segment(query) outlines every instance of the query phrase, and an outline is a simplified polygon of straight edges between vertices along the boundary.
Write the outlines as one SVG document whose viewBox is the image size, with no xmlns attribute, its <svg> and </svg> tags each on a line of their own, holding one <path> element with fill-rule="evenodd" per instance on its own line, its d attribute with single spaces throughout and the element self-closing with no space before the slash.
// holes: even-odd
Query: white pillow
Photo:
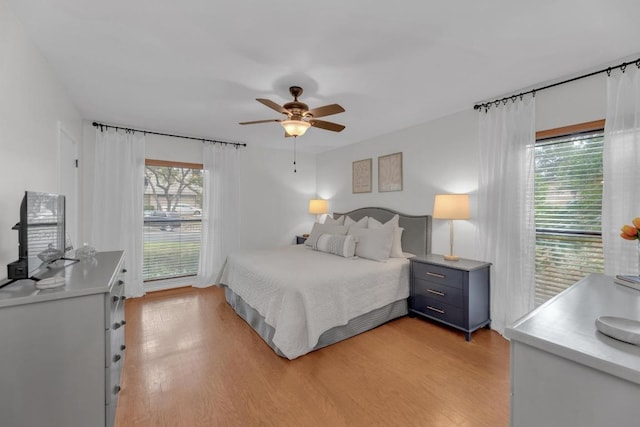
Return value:
<svg viewBox="0 0 640 427">
<path fill-rule="evenodd" d="M 344 221 L 345 222 L 344 216 L 342 216 L 336 219 L 334 219 L 329 215 L 328 215 L 325 217 L 324 224 L 331 225 L 344 225 Z"/>
<path fill-rule="evenodd" d="M 389 227 L 394 228 L 399 227 L 399 215 L 395 214 L 390 220 L 383 224 L 381 222 L 376 219 L 372 217 L 369 218 L 368 224 L 368 228 L 378 228 Z"/>
<path fill-rule="evenodd" d="M 372 229 L 387 228 L 394 229 L 395 231 L 394 239 L 390 253 L 390 257 L 395 258 L 406 258 L 403 254 L 401 243 L 401 239 L 402 233 L 404 229 L 399 226 L 399 215 L 395 214 L 390 220 L 383 224 L 379 221 L 374 218 L 369 218 L 368 224 L 368 228 Z"/>
<path fill-rule="evenodd" d="M 348 258 L 355 256 L 356 240 L 355 236 L 350 235 L 321 234 L 317 240 L 316 244 L 313 249 L 324 252 L 337 255 Z"/>
<path fill-rule="evenodd" d="M 356 221 L 351 218 L 347 216 L 344 221 L 344 225 L 349 227 L 366 228 L 368 227 L 368 217 L 366 216 L 357 221 Z"/>
<path fill-rule="evenodd" d="M 368 229 L 351 227 L 348 233 L 356 237 L 356 242 L 355 255 L 359 257 L 365 258 L 377 261 L 384 261 L 389 258 L 391 248 L 395 231 L 391 228 Z"/>
<path fill-rule="evenodd" d="M 391 249 L 390 254 L 390 258 L 406 258 L 402 249 L 401 239 L 404 229 L 405 228 L 399 227 L 394 230 L 394 238 Z"/>
<path fill-rule="evenodd" d="M 342 225 L 338 225 L 324 224 L 314 223 L 313 227 L 309 236 L 305 242 L 306 246 L 314 247 L 317 241 L 321 234 L 327 234 L 346 235 L 348 228 Z"/>
</svg>

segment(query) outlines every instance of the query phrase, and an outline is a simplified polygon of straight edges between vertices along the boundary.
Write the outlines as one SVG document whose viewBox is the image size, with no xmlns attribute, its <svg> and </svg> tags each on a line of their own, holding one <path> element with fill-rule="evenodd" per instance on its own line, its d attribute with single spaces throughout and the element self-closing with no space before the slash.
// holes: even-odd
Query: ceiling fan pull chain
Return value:
<svg viewBox="0 0 640 427">
<path fill-rule="evenodd" d="M 294 168 L 294 173 L 297 173 L 296 162 L 296 143 L 297 137 L 294 136 L 294 162 L 293 160 Z"/>
</svg>

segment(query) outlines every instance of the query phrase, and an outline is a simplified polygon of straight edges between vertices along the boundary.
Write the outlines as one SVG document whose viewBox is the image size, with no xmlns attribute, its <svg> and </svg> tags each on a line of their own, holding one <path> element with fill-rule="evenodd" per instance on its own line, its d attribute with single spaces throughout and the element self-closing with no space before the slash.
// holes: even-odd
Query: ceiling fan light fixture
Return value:
<svg viewBox="0 0 640 427">
<path fill-rule="evenodd" d="M 295 137 L 304 135 L 305 131 L 310 127 L 310 123 L 302 120 L 286 120 L 281 122 L 281 124 L 284 128 L 287 133 L 288 134 Z"/>
</svg>

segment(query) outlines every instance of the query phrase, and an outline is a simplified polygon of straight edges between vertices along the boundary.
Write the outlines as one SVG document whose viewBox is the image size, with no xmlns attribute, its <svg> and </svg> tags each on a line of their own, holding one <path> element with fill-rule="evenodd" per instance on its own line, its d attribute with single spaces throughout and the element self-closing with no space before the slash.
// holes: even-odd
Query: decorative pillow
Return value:
<svg viewBox="0 0 640 427">
<path fill-rule="evenodd" d="M 385 261 L 389 256 L 394 236 L 394 230 L 391 228 L 368 229 L 351 227 L 348 234 L 355 236 L 357 240 L 356 242 L 355 255 L 359 257 L 365 258 L 377 261 Z"/>
<path fill-rule="evenodd" d="M 381 222 L 376 219 L 372 217 L 369 218 L 368 227 L 369 228 L 378 228 L 389 227 L 394 228 L 399 227 L 399 215 L 395 214 L 390 220 L 383 224 Z"/>
<path fill-rule="evenodd" d="M 390 254 L 390 258 L 406 258 L 402 249 L 401 239 L 404 229 L 405 228 L 399 227 L 394 230 L 394 238 L 391 249 Z"/>
<path fill-rule="evenodd" d="M 313 227 L 309 236 L 305 242 L 305 245 L 313 248 L 321 234 L 327 234 L 346 235 L 348 228 L 342 225 L 338 225 L 324 224 L 314 223 Z"/>
<path fill-rule="evenodd" d="M 356 221 L 351 218 L 347 216 L 346 217 L 344 221 L 344 225 L 349 227 L 366 228 L 368 227 L 368 217 L 366 216 L 357 221 Z M 343 218 L 346 216 L 342 216 Z"/>
<path fill-rule="evenodd" d="M 374 218 L 369 218 L 368 224 L 368 228 L 374 229 L 385 228 L 389 228 L 395 230 L 394 240 L 391 248 L 390 257 L 397 258 L 405 258 L 403 254 L 401 243 L 401 239 L 402 233 L 404 229 L 399 226 L 399 215 L 395 214 L 390 220 L 383 224 L 379 221 Z"/>
<path fill-rule="evenodd" d="M 345 220 L 344 216 L 342 216 L 336 219 L 334 219 L 329 215 L 328 215 L 325 217 L 324 224 L 331 225 L 344 225 Z"/>
<path fill-rule="evenodd" d="M 313 249 L 324 252 L 337 255 L 348 258 L 355 256 L 356 240 L 354 235 L 350 235 L 321 234 L 317 240 L 316 244 Z"/>
</svg>

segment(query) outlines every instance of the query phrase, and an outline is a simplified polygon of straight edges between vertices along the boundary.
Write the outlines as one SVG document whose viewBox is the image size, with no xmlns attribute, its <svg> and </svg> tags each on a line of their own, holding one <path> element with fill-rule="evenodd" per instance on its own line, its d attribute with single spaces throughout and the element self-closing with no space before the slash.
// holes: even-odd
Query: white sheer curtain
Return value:
<svg viewBox="0 0 640 427">
<path fill-rule="evenodd" d="M 130 298 L 144 295 L 142 270 L 143 256 L 143 203 L 145 134 L 120 131 L 109 129 L 96 132 L 95 169 L 93 192 L 90 245 L 95 247 L 98 251 L 125 250 L 125 263 L 127 271 L 125 278 L 125 295 Z"/>
<path fill-rule="evenodd" d="M 238 249 L 239 211 L 239 149 L 232 145 L 211 143 L 206 142 L 203 149 L 203 162 L 204 170 L 203 193 L 202 240 L 200 254 L 197 287 L 205 287 L 213 285 L 228 254 Z"/>
<path fill-rule="evenodd" d="M 480 166 L 478 197 L 478 244 L 482 260 L 492 262 L 491 295 L 491 310 L 492 328 L 502 334 L 507 326 L 533 308 L 535 300 L 535 229 L 533 195 L 534 188 L 535 98 L 526 99 L 490 107 L 489 112 L 481 111 L 479 120 Z"/>
<path fill-rule="evenodd" d="M 603 154 L 603 171 L 604 177 L 602 211 L 602 234 L 605 265 L 605 273 L 610 275 L 621 274 L 638 274 L 639 268 L 638 264 L 637 241 L 627 241 L 619 237 L 621 225 L 630 224 L 633 218 L 640 216 L 640 71 L 635 67 L 627 67 L 626 72 L 614 71 L 607 81 L 607 108 Z"/>
</svg>

